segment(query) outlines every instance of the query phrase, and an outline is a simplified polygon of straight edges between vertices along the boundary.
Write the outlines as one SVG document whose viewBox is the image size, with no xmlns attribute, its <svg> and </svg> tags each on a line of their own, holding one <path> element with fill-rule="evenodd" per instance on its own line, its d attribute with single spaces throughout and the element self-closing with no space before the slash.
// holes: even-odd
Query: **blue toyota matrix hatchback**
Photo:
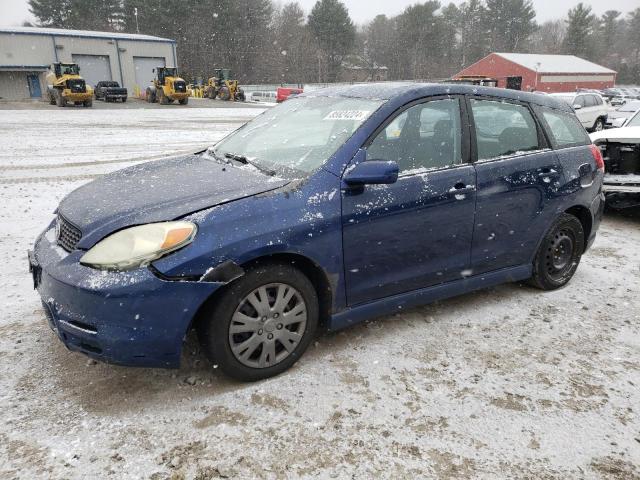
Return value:
<svg viewBox="0 0 640 480">
<path fill-rule="evenodd" d="M 298 361 L 320 326 L 334 331 L 373 317 L 505 282 L 526 281 L 543 290 L 560 288 L 573 277 L 582 255 L 594 240 L 603 210 L 603 159 L 568 106 L 550 97 L 500 89 L 440 84 L 372 84 L 331 88 L 299 96 L 265 112 L 207 150 L 187 156 L 146 163 L 108 174 L 75 190 L 60 203 L 54 219 L 29 252 L 30 269 L 52 328 L 68 348 L 111 363 L 152 367 L 178 367 L 185 334 L 194 327 L 207 355 L 228 374 L 242 380 L 259 380 L 282 372 Z"/>
</svg>

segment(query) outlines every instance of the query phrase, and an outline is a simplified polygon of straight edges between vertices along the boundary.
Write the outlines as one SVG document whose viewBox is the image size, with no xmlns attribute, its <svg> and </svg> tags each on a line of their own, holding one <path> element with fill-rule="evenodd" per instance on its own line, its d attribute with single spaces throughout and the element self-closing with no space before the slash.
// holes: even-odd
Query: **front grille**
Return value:
<svg viewBox="0 0 640 480">
<path fill-rule="evenodd" d="M 67 86 L 71 91 L 73 93 L 85 93 L 86 91 L 86 84 L 84 80 L 82 79 L 72 79 L 67 81 Z"/>
<path fill-rule="evenodd" d="M 175 81 L 174 84 L 174 90 L 179 93 L 185 93 L 186 91 L 186 83 L 183 81 Z"/>
<path fill-rule="evenodd" d="M 56 232 L 57 234 L 57 243 L 64 249 L 69 252 L 73 251 L 82 236 L 82 234 L 80 230 L 60 215 L 58 215 Z"/>
</svg>

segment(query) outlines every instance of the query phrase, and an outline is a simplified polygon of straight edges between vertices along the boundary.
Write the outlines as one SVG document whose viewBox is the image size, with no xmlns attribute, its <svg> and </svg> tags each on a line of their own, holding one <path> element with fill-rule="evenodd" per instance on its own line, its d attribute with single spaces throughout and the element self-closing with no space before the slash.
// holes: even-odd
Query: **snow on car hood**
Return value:
<svg viewBox="0 0 640 480">
<path fill-rule="evenodd" d="M 126 227 L 153 222 L 172 220 L 209 207 L 265 192 L 285 185 L 289 181 L 269 176 L 253 170 L 220 163 L 202 155 L 189 155 L 182 157 L 145 163 L 108 174 L 75 190 L 62 200 L 57 212 L 82 231 L 82 238 L 78 244 L 78 248 L 88 248 L 108 234 Z"/>
<path fill-rule="evenodd" d="M 626 127 L 622 128 L 617 128 L 599 131 L 590 134 L 590 137 L 593 142 L 605 140 L 605 141 L 609 140 L 617 142 L 640 142 L 640 127 Z"/>
</svg>

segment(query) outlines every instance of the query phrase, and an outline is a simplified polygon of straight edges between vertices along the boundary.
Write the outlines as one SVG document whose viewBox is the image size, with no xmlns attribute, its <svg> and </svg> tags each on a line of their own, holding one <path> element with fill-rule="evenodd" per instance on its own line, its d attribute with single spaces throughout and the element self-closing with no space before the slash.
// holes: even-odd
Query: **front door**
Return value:
<svg viewBox="0 0 640 480">
<path fill-rule="evenodd" d="M 27 74 L 27 78 L 30 95 L 31 98 L 39 98 L 42 96 L 40 82 L 38 74 Z"/>
<path fill-rule="evenodd" d="M 472 272 L 476 274 L 529 263 L 537 247 L 538 242 L 554 215 L 560 198 L 559 189 L 562 182 L 563 169 L 554 151 L 549 149 L 528 105 L 524 103 L 478 98 L 470 98 L 469 102 L 474 127 L 473 132 L 476 139 L 477 202 L 472 254 Z"/>
<path fill-rule="evenodd" d="M 467 142 L 462 141 L 467 134 L 462 125 L 460 111 L 462 99 L 457 97 L 436 98 L 410 105 L 387 122 L 386 126 L 365 146 L 367 160 L 393 160 L 398 162 L 400 173 L 396 183 L 388 185 L 368 185 L 361 188 L 345 188 L 342 193 L 343 211 L 343 238 L 347 300 L 350 306 L 445 282 L 462 278 L 469 267 L 475 203 L 475 169 L 468 162 Z"/>
</svg>

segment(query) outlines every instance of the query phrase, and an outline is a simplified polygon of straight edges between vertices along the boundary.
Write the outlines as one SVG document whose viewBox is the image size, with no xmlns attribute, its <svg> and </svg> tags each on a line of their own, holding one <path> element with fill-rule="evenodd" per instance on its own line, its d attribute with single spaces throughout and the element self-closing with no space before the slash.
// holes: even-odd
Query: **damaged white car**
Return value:
<svg viewBox="0 0 640 480">
<path fill-rule="evenodd" d="M 605 163 L 605 174 L 603 187 L 606 197 L 607 206 L 617 209 L 640 206 L 640 113 L 636 113 L 633 117 L 628 119 L 624 127 L 595 132 L 590 135 L 592 140 L 601 150 Z"/>
</svg>

